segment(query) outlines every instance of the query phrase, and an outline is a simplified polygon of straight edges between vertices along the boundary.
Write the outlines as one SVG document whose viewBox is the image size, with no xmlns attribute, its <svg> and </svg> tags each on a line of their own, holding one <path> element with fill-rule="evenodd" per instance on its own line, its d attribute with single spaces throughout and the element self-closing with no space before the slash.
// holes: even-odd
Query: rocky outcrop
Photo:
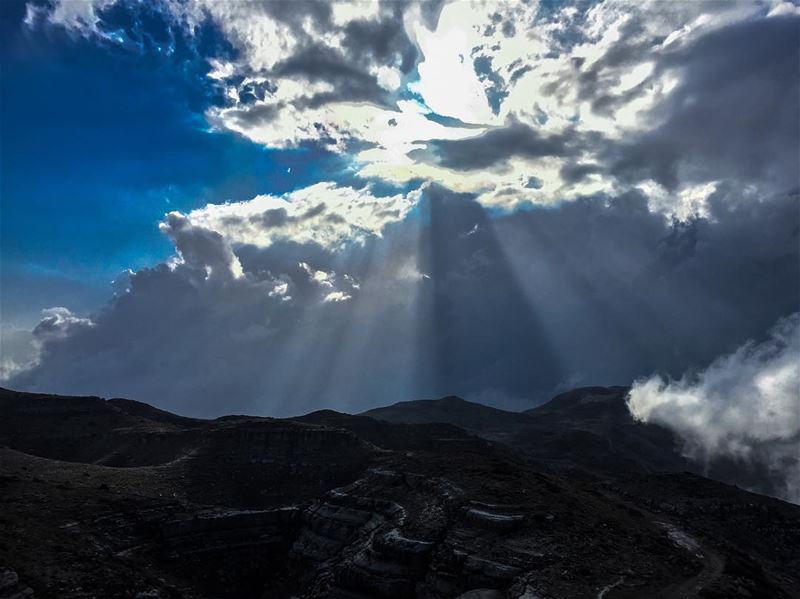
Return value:
<svg viewBox="0 0 800 599">
<path fill-rule="evenodd" d="M 294 506 L 269 510 L 217 510 L 184 515 L 159 523 L 161 541 L 158 548 L 159 558 L 189 579 L 194 579 L 214 597 L 257 597 L 263 592 L 266 581 L 271 580 L 277 585 L 286 583 L 282 578 L 285 573 L 288 551 L 298 532 L 300 510 Z"/>
<path fill-rule="evenodd" d="M 14 571 L 0 566 L 0 599 L 34 599 L 34 593 L 32 589 L 21 583 L 18 574 Z"/>
<path fill-rule="evenodd" d="M 209 421 L 183 419 L 134 402 L 28 396 L 0 394 L 0 409 L 11 408 L 0 420 L 0 440 L 17 448 L 0 447 L 0 563 L 9 564 L 26 582 L 10 570 L 0 570 L 0 599 L 23 599 L 32 587 L 39 597 L 131 599 L 319 599 L 452 599 L 628 597 L 685 597 L 702 589 L 708 597 L 751 596 L 786 598 L 797 596 L 799 508 L 688 474 L 621 476 L 612 479 L 538 470 L 522 453 L 444 424 L 396 424 L 329 412 L 316 413 L 300 420 L 230 417 Z M 592 390 L 571 395 L 550 410 L 559 418 L 574 405 L 591 420 L 604 420 L 603 408 L 615 395 Z"/>
<path fill-rule="evenodd" d="M 452 597 L 478 587 L 503 592 L 523 570 L 531 567 L 537 556 L 502 547 L 503 537 L 523 525 L 526 515 L 517 507 L 468 500 L 462 490 L 446 480 L 375 468 L 348 487 L 332 491 L 324 500 L 313 505 L 303 514 L 303 528 L 291 552 L 298 571 L 306 572 L 307 597 L 321 596 L 344 597 L 364 596 L 397 599 L 420 597 Z M 398 501 L 386 500 L 386 496 L 398 497 Z"/>
<path fill-rule="evenodd" d="M 348 431 L 281 421 L 229 422 L 203 433 L 200 445 L 184 466 L 189 494 L 200 502 L 244 508 L 274 507 L 310 500 L 319 496 L 332 488 L 352 481 L 370 462 L 375 452 L 373 447 Z"/>
<path fill-rule="evenodd" d="M 243 554 L 254 552 L 268 551 L 288 545 L 295 536 L 298 522 L 299 509 L 295 507 L 285 507 L 271 510 L 222 510 L 197 513 L 163 521 L 158 524 L 162 539 L 161 549 L 168 558 L 185 560 L 194 557 L 209 554 Z"/>
<path fill-rule="evenodd" d="M 408 589 L 413 587 L 415 564 L 420 556 L 418 544 L 401 537 L 395 527 L 403 522 L 406 516 L 404 508 L 395 502 L 358 494 L 358 490 L 366 482 L 361 480 L 348 487 L 332 491 L 322 500 L 309 507 L 303 515 L 303 525 L 299 537 L 292 547 L 291 558 L 304 586 L 308 588 L 306 596 L 317 596 L 321 593 L 328 593 L 332 596 L 351 590 L 370 591 L 381 597 L 407 596 Z M 406 593 L 398 595 L 398 589 Z"/>
</svg>

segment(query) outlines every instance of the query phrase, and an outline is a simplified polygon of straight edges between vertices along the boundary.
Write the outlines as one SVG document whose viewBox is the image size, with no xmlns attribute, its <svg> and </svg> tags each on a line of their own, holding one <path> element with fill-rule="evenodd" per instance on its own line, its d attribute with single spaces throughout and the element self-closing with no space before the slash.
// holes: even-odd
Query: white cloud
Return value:
<svg viewBox="0 0 800 599">
<path fill-rule="evenodd" d="M 267 294 L 271 297 L 291 298 L 288 296 L 289 284 L 287 281 L 282 281 L 277 283 L 276 283 L 272 290 Z"/>
<path fill-rule="evenodd" d="M 352 298 L 352 293 L 360 289 L 360 284 L 350 275 L 346 274 L 341 277 L 341 284 L 338 275 L 332 271 L 325 271 L 315 269 L 305 262 L 300 262 L 298 266 L 307 274 L 310 279 L 324 294 L 322 299 L 323 303 L 338 302 L 346 301 Z M 340 285 L 344 287 L 349 287 L 349 291 L 343 290 L 338 288 Z"/>
<path fill-rule="evenodd" d="M 675 192 L 671 192 L 653 180 L 647 180 L 636 186 L 649 198 L 649 208 L 655 212 L 660 212 L 671 218 L 681 221 L 686 221 L 695 217 L 709 218 L 710 214 L 708 204 L 709 197 L 717 190 L 719 182 L 714 181 L 697 185 L 688 185 Z"/>
<path fill-rule="evenodd" d="M 397 68 L 385 66 L 379 66 L 372 69 L 372 73 L 376 78 L 380 86 L 389 91 L 396 91 L 401 85 L 402 74 Z"/>
<path fill-rule="evenodd" d="M 209 82 L 224 89 L 225 105 L 208 107 L 206 117 L 213 127 L 234 132 L 271 148 L 293 148 L 309 142 L 339 153 L 354 151 L 353 168 L 359 175 L 399 182 L 420 178 L 460 191 L 476 193 L 483 204 L 511 210 L 522 204 L 556 202 L 599 193 L 622 192 L 642 181 L 621 181 L 610 170 L 600 170 L 578 180 L 565 180 L 560 171 L 574 161 L 602 163 L 609 144 L 587 144 L 579 156 L 514 157 L 496 168 L 466 172 L 437 166 L 423 151 L 435 140 L 467 139 L 514 121 L 548 135 L 594 136 L 619 145 L 657 128 L 671 115 L 665 107 L 686 78 L 685 69 L 664 61 L 711 31 L 736 22 L 797 12 L 797 7 L 783 1 L 721 3 L 608 0 L 585 9 L 565 4 L 543 17 L 538 2 L 484 1 L 445 3 L 435 24 L 423 17 L 424 5 L 371 2 L 336 2 L 329 6 L 312 4 L 162 0 L 162 10 L 192 33 L 206 19 L 211 19 L 236 51 L 235 58 L 210 58 Z M 60 0 L 47 15 L 52 23 L 89 35 L 105 35 L 96 26 L 101 11 L 116 0 Z M 672 193 L 659 193 L 651 207 L 670 216 L 703 212 L 704 199 L 697 195 L 707 180 L 696 180 Z M 543 182 L 536 190 L 525 185 L 531 175 Z M 30 9 L 32 23 L 45 11 Z M 444 126 L 435 115 L 457 119 Z M 265 235 L 247 234 L 261 244 Z M 329 243 L 330 229 L 320 235 Z"/>
<path fill-rule="evenodd" d="M 676 432 L 683 441 L 686 455 L 704 461 L 719 457 L 729 457 L 760 462 L 783 480 L 784 496 L 800 503 L 800 312 L 778 322 L 772 331 L 770 339 L 760 344 L 748 343 L 729 355 L 718 358 L 708 368 L 694 376 L 686 376 L 679 380 L 665 380 L 658 376 L 636 382 L 629 393 L 628 406 L 636 419 L 665 426 Z"/>
<path fill-rule="evenodd" d="M 73 30 L 83 31 L 87 33 L 99 33 L 96 27 L 99 19 L 98 12 L 116 2 L 116 0 L 70 0 L 56 3 L 48 18 L 51 22 Z M 29 4 L 28 7 L 29 15 L 32 8 L 33 5 Z"/>
<path fill-rule="evenodd" d="M 42 310 L 42 318 L 37 326 L 33 329 L 33 334 L 36 339 L 44 341 L 65 337 L 71 334 L 78 328 L 90 327 L 94 326 L 93 320 L 87 318 L 78 316 L 74 314 L 66 307 L 54 307 Z"/>
<path fill-rule="evenodd" d="M 343 26 L 352 21 L 359 19 L 370 20 L 378 17 L 381 10 L 381 3 L 377 1 L 366 0 L 353 2 L 337 1 L 332 4 L 333 14 L 333 19 L 336 25 Z"/>
<path fill-rule="evenodd" d="M 473 66 L 470 53 L 480 34 L 474 28 L 479 15 L 471 4 L 451 3 L 442 10 L 437 29 L 432 32 L 419 22 L 415 28 L 416 41 L 424 57 L 418 66 L 419 80 L 413 84 L 412 89 L 420 94 L 431 109 L 439 114 L 456 118 L 468 123 L 487 124 L 495 120 L 486 97 L 484 89 Z"/>
<path fill-rule="evenodd" d="M 323 301 L 327 303 L 330 302 L 342 302 L 351 299 L 351 295 L 341 291 L 333 291 L 326 295 Z"/>
<path fill-rule="evenodd" d="M 38 365 L 40 361 L 42 348 L 49 342 L 65 339 L 82 329 L 94 327 L 95 323 L 89 318 L 78 316 L 65 307 L 53 307 L 42 310 L 40 322 L 31 330 L 18 327 L 8 323 L 0 324 L 0 381 L 5 381 Z"/>
<path fill-rule="evenodd" d="M 0 324 L 0 381 L 4 381 L 35 366 L 38 362 L 38 347 L 31 330 L 4 322 Z"/>
<path fill-rule="evenodd" d="M 358 161 L 369 163 L 376 162 L 399 164 L 410 161 L 405 155 L 422 141 L 437 139 L 462 139 L 482 133 L 482 129 L 444 126 L 427 118 L 428 110 L 411 101 L 398 100 L 394 109 L 363 102 L 332 102 L 316 108 L 297 106 L 317 94 L 334 91 L 330 84 L 295 81 L 283 83 L 279 91 L 263 101 L 246 106 L 238 105 L 209 109 L 208 116 L 211 122 L 222 128 L 232 130 L 254 141 L 270 147 L 284 148 L 297 146 L 303 142 L 313 141 L 332 151 L 344 152 L 352 141 L 364 142 L 375 147 L 357 155 Z M 378 81 L 389 87 L 397 85 L 395 69 L 378 72 Z M 262 118 L 259 114 L 269 114 Z"/>
<path fill-rule="evenodd" d="M 792 2 L 787 0 L 774 0 L 771 8 L 768 14 L 768 17 L 782 16 L 787 15 L 795 15 L 800 14 L 800 6 L 799 6 Z"/>
<path fill-rule="evenodd" d="M 323 287 L 333 288 L 333 282 L 334 274 L 320 270 L 316 270 L 311 267 L 305 262 L 300 262 L 299 264 L 300 268 L 304 270 L 314 282 Z"/>
<path fill-rule="evenodd" d="M 265 248 L 280 239 L 300 243 L 316 243 L 325 248 L 332 249 L 349 242 L 363 242 L 367 237 L 380 236 L 385 225 L 402 220 L 418 199 L 415 192 L 383 197 L 374 196 L 366 189 L 359 190 L 327 182 L 321 183 L 280 196 L 262 195 L 243 202 L 220 204 L 210 204 L 183 217 L 194 226 L 216 232 L 232 244 L 249 244 Z"/>
<path fill-rule="evenodd" d="M 257 3 L 247 2 L 219 2 L 212 0 L 196 0 L 188 3 L 169 2 L 169 8 L 192 29 L 197 28 L 208 16 L 221 28 L 225 36 L 242 54 L 242 62 L 254 71 L 271 68 L 279 61 L 292 55 L 299 45 L 297 33 L 292 31 L 289 26 L 281 22 Z"/>
</svg>

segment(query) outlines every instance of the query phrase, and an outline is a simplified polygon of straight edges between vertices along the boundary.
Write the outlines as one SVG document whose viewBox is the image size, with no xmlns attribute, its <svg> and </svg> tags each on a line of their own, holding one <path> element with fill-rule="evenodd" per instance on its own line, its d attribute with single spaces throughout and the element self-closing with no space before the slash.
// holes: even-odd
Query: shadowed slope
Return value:
<svg viewBox="0 0 800 599">
<path fill-rule="evenodd" d="M 454 397 L 404 402 L 368 411 L 362 414 L 390 422 L 416 423 L 437 422 L 453 424 L 487 439 L 504 443 L 521 450 L 528 456 L 553 467 L 582 468 L 594 471 L 620 472 L 681 471 L 692 467 L 677 451 L 675 439 L 669 431 L 657 426 L 634 422 L 625 404 L 626 387 L 585 387 L 561 394 L 539 407 L 520 413 L 504 411 Z"/>
<path fill-rule="evenodd" d="M 791 598 L 797 585 L 791 547 L 796 546 L 800 508 L 691 475 L 608 475 L 582 466 L 597 479 L 540 471 L 525 455 L 535 455 L 537 443 L 522 451 L 476 437 L 449 423 L 397 424 L 325 410 L 289 420 L 236 416 L 207 421 L 180 418 L 136 402 L 1 392 L 0 461 L 0 523 L 9 533 L 0 544 L 0 562 L 42 598 L 76 599 L 87 596 L 193 599 L 358 597 L 448 599 L 481 589 L 490 596 L 590 597 L 609 587 L 608 598 L 736 597 L 743 587 L 753 596 Z M 583 421 L 602 432 L 602 399 L 618 396 L 617 391 L 593 389 L 555 402 L 539 416 L 509 413 L 452 398 L 436 402 L 409 402 L 476 426 L 485 413 L 496 430 L 505 422 L 526 423 L 515 435 L 526 437 L 541 421 L 561 422 L 571 410 L 593 408 Z M 741 530 L 732 535 L 725 517 L 734 512 Z M 757 533 L 764 541 L 753 545 L 747 540 Z M 112 468 L 104 451 L 116 456 Z M 165 447 L 179 456 L 169 461 Z"/>
<path fill-rule="evenodd" d="M 436 400 L 422 400 L 401 402 L 388 406 L 372 409 L 359 414 L 388 422 L 411 424 L 432 423 L 445 423 L 457 426 L 471 432 L 488 437 L 493 433 L 500 435 L 506 435 L 521 427 L 526 417 L 518 413 L 510 412 L 464 400 L 455 396 L 449 396 Z"/>
</svg>

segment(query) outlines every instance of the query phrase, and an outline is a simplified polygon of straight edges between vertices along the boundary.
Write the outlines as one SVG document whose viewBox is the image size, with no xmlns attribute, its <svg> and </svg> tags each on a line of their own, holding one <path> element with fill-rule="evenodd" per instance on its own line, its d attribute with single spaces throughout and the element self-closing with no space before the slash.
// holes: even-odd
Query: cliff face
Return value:
<svg viewBox="0 0 800 599">
<path fill-rule="evenodd" d="M 543 596 L 566 597 L 590 597 L 599 582 L 611 583 L 627 572 L 648 572 L 647 578 L 635 582 L 642 593 L 653 592 L 698 572 L 702 567 L 698 559 L 682 552 L 648 524 L 577 489 L 563 486 L 557 478 L 539 476 L 485 457 L 466 454 L 461 458 L 421 454 L 389 461 L 350 484 L 331 493 L 304 512 L 301 532 L 292 549 L 292 560 L 303 574 L 305 597 L 455 597 L 481 588 L 505 594 L 528 579 L 536 579 L 535 590 Z M 636 551 L 621 551 L 626 539 L 636 539 Z M 480 471 L 480 484 L 472 477 Z M 453 476 L 453 467 L 461 473 Z"/>
<path fill-rule="evenodd" d="M 370 461 L 375 453 L 375 448 L 347 431 L 288 422 L 264 420 L 227 422 L 203 433 L 199 443 L 180 467 L 185 478 L 186 493 L 193 501 L 251 508 L 278 506 L 311 499 L 331 488 L 352 480 Z"/>
<path fill-rule="evenodd" d="M 701 597 L 796 597 L 800 564 L 800 508 L 687 474 L 595 474 L 544 471 L 531 463 L 527 453 L 477 437 L 449 424 L 395 424 L 328 411 L 293 420 L 235 417 L 206 421 L 180 418 L 131 401 L 0 394 L 0 497 L 0 582 L 16 577 L 0 593 L 37 597 L 182 598 L 443 598 Z"/>
</svg>

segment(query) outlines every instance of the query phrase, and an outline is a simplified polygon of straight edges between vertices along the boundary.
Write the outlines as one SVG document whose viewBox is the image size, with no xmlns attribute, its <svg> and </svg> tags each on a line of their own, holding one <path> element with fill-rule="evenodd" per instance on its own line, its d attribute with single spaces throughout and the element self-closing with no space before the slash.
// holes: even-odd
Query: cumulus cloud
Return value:
<svg viewBox="0 0 800 599">
<path fill-rule="evenodd" d="M 42 311 L 42 318 L 32 332 L 34 337 L 39 340 L 44 341 L 55 339 L 62 339 L 68 336 L 77 329 L 94 326 L 94 324 L 91 319 L 77 316 L 71 312 L 68 308 L 62 307 L 53 307 Z"/>
<path fill-rule="evenodd" d="M 388 224 L 402 220 L 417 201 L 418 194 L 414 192 L 378 197 L 367 190 L 341 186 L 331 183 L 320 183 L 281 196 L 261 195 L 247 201 L 215 205 L 211 204 L 183 216 L 176 213 L 169 215 L 167 223 L 163 225 L 165 231 L 172 231 L 171 219 L 189 223 L 203 230 L 212 231 L 234 244 L 250 244 L 265 248 L 278 241 L 292 241 L 298 243 L 315 243 L 330 250 L 350 242 L 363 243 L 369 236 L 380 236 L 382 231 Z"/>
<path fill-rule="evenodd" d="M 657 370 L 677 376 L 764 332 L 779 316 L 798 311 L 798 197 L 783 195 L 756 201 L 722 185 L 708 201 L 708 217 L 673 223 L 648 210 L 648 198 L 640 192 L 491 217 L 474 196 L 427 185 L 407 218 L 386 224 L 380 237 L 368 234 L 362 242 L 334 248 L 287 238 L 274 240 L 268 245 L 228 243 L 223 234 L 179 219 L 164 229 L 185 257 L 130 274 L 125 289 L 91 319 L 95 326 L 78 326 L 43 340 L 40 364 L 13 377 L 7 384 L 22 389 L 135 397 L 183 413 L 207 416 L 233 412 L 289 415 L 324 407 L 355 411 L 386 402 L 454 393 L 521 410 L 547 398 L 564 384 L 623 384 Z M 231 262 L 232 251 L 244 274 L 217 278 Z"/>
<path fill-rule="evenodd" d="M 652 110 L 652 116 L 660 123 L 657 127 L 633 134 L 633 141 L 625 141 L 614 150 L 610 172 L 622 180 L 651 178 L 672 191 L 694 184 L 724 178 L 763 184 L 771 181 L 776 189 L 789 190 L 797 185 L 799 159 L 797 139 L 800 134 L 800 89 L 795 51 L 800 41 L 800 18 L 789 16 L 736 23 L 716 30 L 663 52 L 654 75 L 661 79 L 675 77 L 678 82 L 671 94 Z"/>
<path fill-rule="evenodd" d="M 117 0 L 63 1 L 30 9 L 28 25 L 64 27 L 107 45 L 141 48 L 113 20 L 114 7 L 140 34 L 153 10 L 197 48 L 209 99 L 200 109 L 215 130 L 230 131 L 271 148 L 319 148 L 342 153 L 347 183 L 326 181 L 287 193 L 169 213 L 160 225 L 177 252 L 170 261 L 120 277 L 111 302 L 83 325 L 63 314 L 42 328 L 40 363 L 12 377 L 18 387 L 160 399 L 164 407 L 201 415 L 235 411 L 288 414 L 329 405 L 352 410 L 395 399 L 458 393 L 518 408 L 544 398 L 561 384 L 623 383 L 658 370 L 676 377 L 763 333 L 778 317 L 798 311 L 797 182 L 800 72 L 796 67 L 798 12 L 781 2 L 606 2 L 574 5 L 507 2 L 158 2 L 147 4 Z M 224 51 L 204 53 L 204 32 L 215 37 Z M 390 182 L 418 191 L 383 194 Z M 239 402 L 221 407 L 220 396 Z"/>
<path fill-rule="evenodd" d="M 164 2 L 152 5 L 176 29 L 186 30 L 192 40 L 207 23 L 219 31 L 231 51 L 209 57 L 208 82 L 220 98 L 204 110 L 209 123 L 275 149 L 312 145 L 349 154 L 359 175 L 401 183 L 415 179 L 431 180 L 459 192 L 475 193 L 483 204 L 511 209 L 527 203 L 550 203 L 599 193 L 620 194 L 643 184 L 661 185 L 665 199 L 652 205 L 670 216 L 689 217 L 680 198 L 689 189 L 721 180 L 762 187 L 767 194 L 792 188 L 797 178 L 800 89 L 796 57 L 799 16 L 795 7 L 785 2 L 608 2 L 552 6 L 535 2 L 290 2 Z M 109 15 L 121 4 L 135 15 L 142 8 L 125 0 L 63 0 L 33 11 L 32 24 L 43 21 L 112 43 L 124 42 Z M 531 188 L 531 176 L 542 183 Z"/>
<path fill-rule="evenodd" d="M 33 3 L 27 3 L 26 23 L 33 25 L 38 18 L 45 18 L 52 23 L 58 24 L 75 31 L 80 31 L 86 34 L 103 35 L 96 25 L 101 19 L 99 12 L 112 5 L 116 0 L 73 0 L 69 2 L 60 2 L 55 4 L 49 14 L 44 8 Z"/>
<path fill-rule="evenodd" d="M 38 350 L 31 329 L 4 322 L 0 326 L 0 380 L 4 381 L 35 366 L 38 358 Z"/>
<path fill-rule="evenodd" d="M 54 307 L 42 310 L 41 319 L 31 330 L 8 323 L 3 323 L 0 329 L 0 381 L 4 381 L 33 368 L 39 363 L 41 350 L 50 342 L 65 339 L 82 329 L 94 326 L 94 322 L 89 318 L 79 316 L 72 313 L 67 307 Z"/>
<path fill-rule="evenodd" d="M 501 82 L 498 119 L 483 136 L 449 141 L 430 141 L 412 155 L 419 161 L 460 169 L 493 169 L 492 175 L 453 176 L 445 170 L 416 169 L 459 190 L 478 191 L 486 204 L 513 205 L 519 197 L 537 203 L 601 192 L 617 193 L 648 182 L 661 187 L 664 201 L 654 202 L 652 208 L 683 218 L 691 214 L 684 199 L 696 188 L 724 179 L 781 191 L 791 190 L 797 181 L 800 88 L 794 48 L 799 42 L 796 11 L 775 11 L 769 16 L 756 4 L 646 3 L 631 7 L 630 3 L 602 2 L 585 11 L 569 6 L 547 18 L 537 15 L 537 26 L 526 42 L 508 50 L 509 38 L 476 45 L 471 54 L 490 67 L 491 80 Z M 543 184 L 533 192 L 525 184 L 532 172 Z M 504 72 L 501 57 L 506 56 L 508 67 Z M 500 12 L 491 19 L 502 23 Z"/>
<path fill-rule="evenodd" d="M 509 85 L 501 114 L 507 121 L 476 138 L 428 142 L 425 151 L 415 150 L 414 157 L 461 170 L 503 166 L 490 177 L 476 177 L 472 190 L 495 187 L 482 195 L 488 203 L 496 202 L 499 187 L 531 200 L 564 199 L 599 191 L 622 190 L 648 182 L 661 186 L 668 200 L 653 206 L 671 215 L 687 214 L 681 197 L 692 193 L 692 189 L 724 178 L 783 192 L 796 186 L 799 155 L 796 139 L 800 131 L 800 88 L 794 49 L 800 41 L 797 15 L 762 18 L 746 3 L 731 5 L 660 3 L 640 12 L 611 3 L 601 3 L 574 22 L 566 9 L 559 17 L 574 40 L 568 50 L 552 55 L 554 39 L 545 44 L 551 54 L 541 53 L 515 64 L 527 66 L 518 83 Z M 524 169 L 546 180 L 542 190 L 534 192 L 524 189 Z M 712 16 L 702 11 L 730 8 Z M 596 186 L 598 174 L 606 187 Z"/>
<path fill-rule="evenodd" d="M 325 302 L 338 302 L 350 300 L 352 296 L 344 292 L 340 291 L 334 291 L 327 294 L 324 299 Z"/>
<path fill-rule="evenodd" d="M 360 286 L 352 276 L 346 274 L 340 277 L 333 271 L 316 270 L 304 262 L 300 262 L 298 265 L 308 276 L 311 281 L 320 287 L 324 294 L 322 298 L 322 302 L 341 302 L 346 301 L 352 298 L 351 292 L 358 290 Z M 345 290 L 337 288 L 343 286 Z"/>
<path fill-rule="evenodd" d="M 205 269 L 207 277 L 222 280 L 230 278 L 240 278 L 243 273 L 238 258 L 220 233 L 194 224 L 185 216 L 177 212 L 170 212 L 159 226 L 160 230 L 164 233 L 173 241 L 180 260 L 191 267 Z"/>
<path fill-rule="evenodd" d="M 538 131 L 527 125 L 519 123 L 512 123 L 505 127 L 494 128 L 479 136 L 464 140 L 454 141 L 441 140 L 429 144 L 440 164 L 447 167 L 464 170 L 490 167 L 506 160 L 513 156 L 536 158 L 544 156 L 562 156 L 567 154 L 569 150 L 568 145 L 569 139 L 563 135 L 542 136 Z"/>
<path fill-rule="evenodd" d="M 761 343 L 748 342 L 732 353 L 718 358 L 703 371 L 674 380 L 657 376 L 637 381 L 630 391 L 627 405 L 636 419 L 662 425 L 674 431 L 682 439 L 685 456 L 707 463 L 715 458 L 726 457 L 753 463 L 765 469 L 769 478 L 777 479 L 777 493 L 790 500 L 800 504 L 800 314 L 796 313 L 779 321 L 770 332 L 769 339 Z"/>
</svg>

